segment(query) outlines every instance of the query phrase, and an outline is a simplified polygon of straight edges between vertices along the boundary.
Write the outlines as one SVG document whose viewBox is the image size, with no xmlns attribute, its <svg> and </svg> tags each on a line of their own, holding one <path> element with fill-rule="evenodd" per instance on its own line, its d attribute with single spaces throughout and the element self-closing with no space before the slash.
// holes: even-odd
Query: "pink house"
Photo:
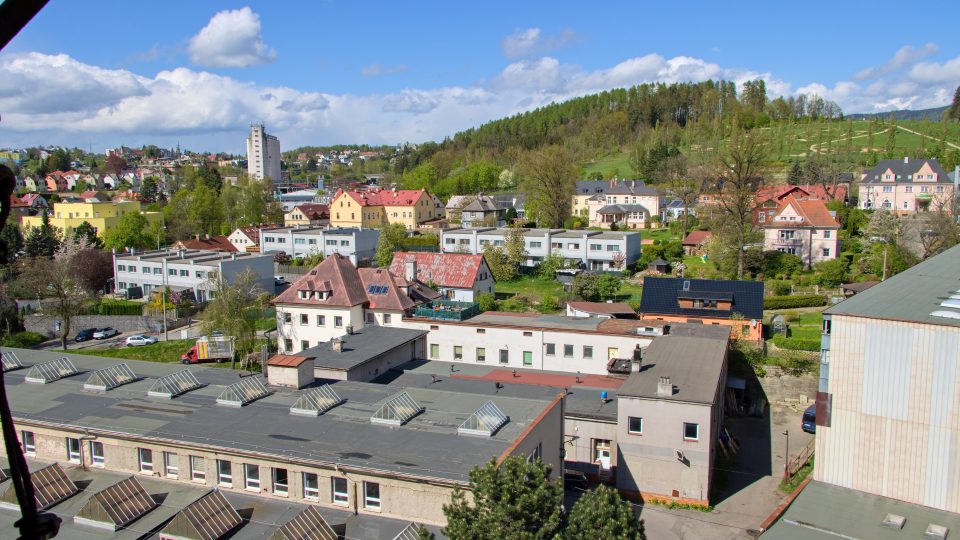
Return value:
<svg viewBox="0 0 960 540">
<path fill-rule="evenodd" d="M 799 199 L 789 196 L 781 204 L 771 220 L 762 225 L 764 232 L 764 249 L 784 252 L 800 256 L 807 268 L 816 263 L 837 258 L 840 247 L 838 237 L 840 225 L 821 199 Z"/>
<path fill-rule="evenodd" d="M 882 160 L 873 168 L 865 172 L 861 180 L 859 190 L 859 207 L 863 209 L 882 209 L 895 211 L 899 214 L 910 214 L 918 212 L 945 210 L 949 212 L 955 187 L 948 175 L 936 159 L 914 160 L 906 157 L 902 160 Z"/>
</svg>

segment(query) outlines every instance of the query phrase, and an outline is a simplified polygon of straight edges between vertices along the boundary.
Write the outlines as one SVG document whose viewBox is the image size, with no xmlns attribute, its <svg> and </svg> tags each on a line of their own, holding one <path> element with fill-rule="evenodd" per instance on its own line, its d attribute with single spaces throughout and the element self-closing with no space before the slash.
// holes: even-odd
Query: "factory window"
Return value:
<svg viewBox="0 0 960 540">
<path fill-rule="evenodd" d="M 226 460 L 217 460 L 218 484 L 227 487 L 232 487 L 232 463 Z"/>
<path fill-rule="evenodd" d="M 90 441 L 90 447 L 91 461 L 94 466 L 104 466 L 105 460 L 104 455 L 104 451 L 102 442 L 96 441 Z"/>
<path fill-rule="evenodd" d="M 260 469 L 258 465 L 254 464 L 244 464 L 245 480 L 245 489 L 259 492 L 261 487 L 260 480 Z"/>
<path fill-rule="evenodd" d="M 572 345 L 564 345 L 564 357 L 568 358 L 572 358 L 574 354 L 574 346 Z"/>
<path fill-rule="evenodd" d="M 313 473 L 304 472 L 302 476 L 303 478 L 303 498 L 310 500 L 319 500 L 319 487 L 317 474 Z"/>
<path fill-rule="evenodd" d="M 440 352 L 439 345 L 434 343 L 435 344 L 430 344 L 430 358 L 433 359 L 439 359 Z"/>
<path fill-rule="evenodd" d="M 152 474 L 153 468 L 152 450 L 143 448 L 139 448 L 138 453 L 139 469 L 141 473 L 145 473 Z"/>
<path fill-rule="evenodd" d="M 66 438 L 67 445 L 68 461 L 75 463 L 80 463 L 81 459 L 81 450 L 80 443 L 79 439 L 71 438 Z"/>
<path fill-rule="evenodd" d="M 532 337 L 533 333 L 531 332 L 523 332 L 523 337 Z"/>
<path fill-rule="evenodd" d="M 454 346 L 454 349 L 453 354 L 454 360 L 461 360 L 463 357 L 463 350 L 462 346 Z"/>
<path fill-rule="evenodd" d="M 178 454 L 171 452 L 163 452 L 164 464 L 164 468 L 166 476 L 174 478 L 177 478 L 179 470 L 178 463 Z"/>
<path fill-rule="evenodd" d="M 197 456 L 190 456 L 191 480 L 201 482 L 205 481 L 206 472 L 205 469 L 205 458 Z"/>
<path fill-rule="evenodd" d="M 509 351 L 505 349 L 500 349 L 499 352 L 499 362 L 502 364 L 507 364 L 509 361 Z"/>
<path fill-rule="evenodd" d="M 332 477 L 332 501 L 334 504 L 347 505 L 349 501 L 348 492 L 348 483 L 346 478 L 340 477 Z"/>
<path fill-rule="evenodd" d="M 546 346 L 546 355 L 549 356 L 554 356 L 555 354 L 555 344 L 551 343 L 547 343 Z"/>
<path fill-rule="evenodd" d="M 287 470 L 283 468 L 273 468 L 273 493 L 279 495 L 287 495 L 288 491 L 288 479 Z"/>
<path fill-rule="evenodd" d="M 35 442 L 34 433 L 29 431 L 21 431 L 21 441 L 23 446 L 23 450 L 25 454 L 30 455 L 35 455 L 36 449 Z"/>
<path fill-rule="evenodd" d="M 477 362 L 485 362 L 486 357 L 485 354 L 485 348 L 477 348 L 476 351 L 476 358 Z"/>
<path fill-rule="evenodd" d="M 583 349 L 583 358 L 586 359 L 592 359 L 593 357 L 593 347 L 591 346 L 584 346 Z"/>
<path fill-rule="evenodd" d="M 292 352 L 293 347 L 292 344 L 292 339 L 288 338 L 284 338 L 284 352 Z"/>
</svg>

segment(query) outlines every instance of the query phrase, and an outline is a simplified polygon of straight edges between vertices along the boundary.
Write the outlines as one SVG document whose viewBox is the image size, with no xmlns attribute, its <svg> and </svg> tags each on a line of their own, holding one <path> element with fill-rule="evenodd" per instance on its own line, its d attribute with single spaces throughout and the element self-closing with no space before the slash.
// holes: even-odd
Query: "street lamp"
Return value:
<svg viewBox="0 0 960 540">
<path fill-rule="evenodd" d="M 784 482 L 789 482 L 789 464 L 790 460 L 789 455 L 789 430 L 785 429 L 782 434 L 786 436 L 784 464 Z"/>
</svg>

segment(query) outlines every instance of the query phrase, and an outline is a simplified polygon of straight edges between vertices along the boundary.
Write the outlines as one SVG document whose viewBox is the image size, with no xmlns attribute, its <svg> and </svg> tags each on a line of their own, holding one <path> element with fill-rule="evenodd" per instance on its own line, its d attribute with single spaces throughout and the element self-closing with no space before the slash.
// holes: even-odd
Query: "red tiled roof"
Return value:
<svg viewBox="0 0 960 540">
<path fill-rule="evenodd" d="M 425 190 L 395 190 L 372 189 L 367 191 L 347 191 L 339 190 L 334 199 L 344 193 L 353 199 L 362 206 L 414 206 L 425 192 Z"/>
<path fill-rule="evenodd" d="M 329 218 L 329 209 L 328 205 L 316 203 L 303 203 L 294 208 L 299 210 L 309 219 L 318 219 Z"/>
<path fill-rule="evenodd" d="M 682 243 L 683 246 L 696 246 L 700 245 L 712 237 L 712 231 L 691 231 L 687 236 L 683 238 Z"/>
<path fill-rule="evenodd" d="M 174 244 L 174 247 L 185 249 L 210 250 L 229 252 L 238 252 L 237 248 L 232 244 L 226 236 L 215 236 L 209 237 L 193 238 L 179 241 Z"/>
<path fill-rule="evenodd" d="M 597 302 L 575 301 L 571 301 L 567 304 L 573 309 L 588 313 L 618 315 L 636 315 L 636 312 L 627 303 L 609 303 Z"/>
<path fill-rule="evenodd" d="M 368 301 L 359 273 L 350 260 L 339 254 L 334 254 L 321 262 L 312 270 L 291 284 L 288 289 L 272 300 L 273 304 L 293 304 L 344 307 L 350 307 L 362 304 Z M 314 296 L 308 299 L 300 299 L 299 291 L 330 291 L 332 295 L 322 300 Z"/>
<path fill-rule="evenodd" d="M 298 367 L 304 362 L 311 359 L 308 357 L 304 357 L 292 355 L 277 354 L 268 359 L 268 366 L 294 367 Z"/>
<path fill-rule="evenodd" d="M 240 230 L 255 244 L 259 245 L 260 235 L 260 229 L 257 227 L 241 227 Z"/>
<path fill-rule="evenodd" d="M 483 255 L 443 253 L 411 252 L 396 252 L 390 267 L 390 271 L 399 276 L 405 276 L 405 262 L 410 261 L 416 261 L 416 278 L 420 281 L 426 283 L 434 282 L 437 286 L 464 289 L 472 289 L 477 279 L 478 272 L 484 260 Z"/>
<path fill-rule="evenodd" d="M 766 226 L 779 228 L 793 226 L 809 226 L 827 228 L 839 228 L 839 224 L 831 214 L 822 200 L 816 199 L 798 199 L 790 195 L 778 207 L 773 222 L 768 222 Z M 776 216 L 780 214 L 788 206 L 792 206 L 803 220 L 799 222 L 781 221 L 776 221 Z"/>
<path fill-rule="evenodd" d="M 846 196 L 846 186 L 838 185 L 831 197 L 827 192 L 822 185 L 812 184 L 805 184 L 803 185 L 773 185 L 761 187 L 757 192 L 755 199 L 759 204 L 771 199 L 779 201 L 790 195 L 800 198 L 813 198 L 825 201 L 834 200 L 843 200 Z"/>
</svg>

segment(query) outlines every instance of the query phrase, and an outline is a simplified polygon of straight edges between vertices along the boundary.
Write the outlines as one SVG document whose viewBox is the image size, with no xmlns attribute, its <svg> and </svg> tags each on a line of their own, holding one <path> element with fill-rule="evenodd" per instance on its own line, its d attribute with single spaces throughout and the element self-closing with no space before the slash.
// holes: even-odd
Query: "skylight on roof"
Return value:
<svg viewBox="0 0 960 540">
<path fill-rule="evenodd" d="M 458 428 L 458 434 L 465 435 L 493 436 L 510 419 L 491 401 L 487 401 L 464 421 Z"/>
<path fill-rule="evenodd" d="M 960 308 L 960 300 L 954 299 L 947 299 L 940 303 L 940 306 L 954 308 Z"/>
<path fill-rule="evenodd" d="M 236 407 L 241 407 L 254 401 L 270 394 L 260 377 L 254 376 L 250 376 L 236 383 L 229 385 L 220 395 L 216 401 L 218 404 Z"/>
<path fill-rule="evenodd" d="M 84 390 L 90 390 L 107 391 L 122 385 L 135 381 L 137 377 L 125 363 L 121 363 L 110 367 L 95 371 L 85 383 Z"/>
<path fill-rule="evenodd" d="M 56 360 L 32 366 L 26 375 L 25 379 L 27 382 L 45 384 L 76 374 L 79 372 L 75 365 L 67 357 L 63 357 Z"/>
<path fill-rule="evenodd" d="M 31 474 L 38 510 L 44 510 L 77 493 L 79 489 L 58 464 L 54 463 Z"/>
<path fill-rule="evenodd" d="M 5 373 L 13 370 L 20 369 L 24 367 L 22 363 L 16 354 L 12 351 L 7 351 L 2 353 L 2 371 Z"/>
<path fill-rule="evenodd" d="M 290 409 L 291 414 L 314 416 L 318 416 L 338 405 L 344 401 L 334 390 L 330 385 L 325 384 L 319 387 L 310 389 L 301 395 Z"/>
<path fill-rule="evenodd" d="M 116 531 L 156 508 L 158 504 L 147 492 L 134 476 L 131 476 L 95 494 L 74 517 L 74 521 L 79 524 L 103 528 Z"/>
<path fill-rule="evenodd" d="M 243 523 L 243 519 L 220 491 L 215 489 L 182 510 L 161 530 L 160 537 L 194 538 L 202 540 L 218 540 Z"/>
<path fill-rule="evenodd" d="M 938 310 L 931 313 L 930 315 L 936 317 L 948 318 L 953 319 L 960 319 L 960 312 L 951 311 L 947 310 Z"/>
<path fill-rule="evenodd" d="M 322 516 L 315 506 L 307 506 L 303 511 L 276 531 L 269 540 L 337 540 L 339 536 Z"/>
<path fill-rule="evenodd" d="M 393 540 L 419 540 L 421 537 L 419 533 L 419 529 L 422 528 L 420 524 L 415 522 L 411 522 L 402 530 L 395 536 Z"/>
<path fill-rule="evenodd" d="M 161 377 L 152 385 L 148 391 L 148 396 L 153 397 L 161 397 L 170 399 L 182 394 L 201 387 L 202 385 L 191 371 L 185 369 L 180 371 Z"/>
<path fill-rule="evenodd" d="M 414 417 L 426 410 L 421 406 L 406 392 L 402 392 L 392 398 L 377 410 L 375 414 L 371 417 L 371 422 L 376 423 L 400 426 L 404 424 Z"/>
</svg>

